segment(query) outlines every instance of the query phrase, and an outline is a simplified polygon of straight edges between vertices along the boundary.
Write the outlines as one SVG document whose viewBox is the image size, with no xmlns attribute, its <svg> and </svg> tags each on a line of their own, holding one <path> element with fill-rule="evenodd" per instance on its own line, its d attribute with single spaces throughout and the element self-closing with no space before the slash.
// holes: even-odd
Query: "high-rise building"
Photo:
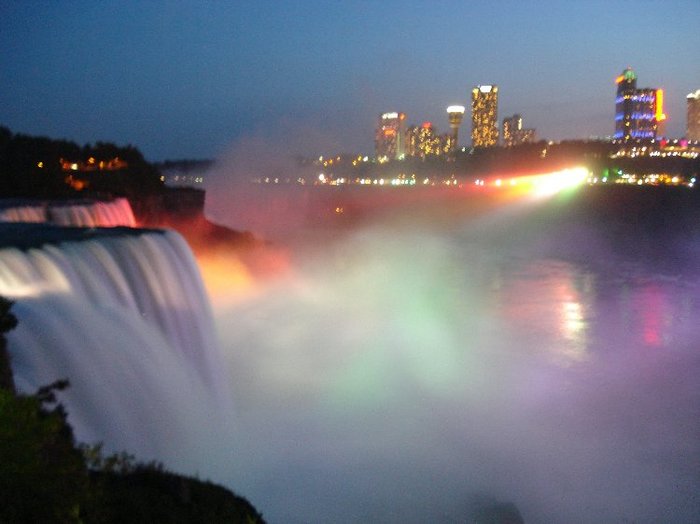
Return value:
<svg viewBox="0 0 700 524">
<path fill-rule="evenodd" d="M 376 158 L 380 161 L 399 159 L 403 158 L 406 152 L 405 145 L 406 140 L 405 121 L 406 113 L 392 112 L 380 114 L 375 135 L 375 150 Z"/>
<path fill-rule="evenodd" d="M 503 142 L 505 146 L 512 146 L 530 142 L 533 142 L 535 137 L 535 128 L 522 128 L 522 117 L 518 113 L 511 116 L 504 118 L 502 124 L 502 132 Z"/>
<path fill-rule="evenodd" d="M 406 154 L 409 156 L 419 157 L 423 159 L 427 157 L 453 153 L 455 146 L 455 139 L 453 133 L 438 135 L 437 131 L 431 122 L 425 122 L 419 126 L 410 126 L 407 131 L 406 136 Z"/>
<path fill-rule="evenodd" d="M 407 135 L 407 154 L 411 156 L 417 156 L 423 158 L 427 156 L 439 154 L 439 138 L 433 125 L 431 122 L 424 122 L 421 126 L 410 126 Z"/>
<path fill-rule="evenodd" d="M 497 116 L 498 96 L 498 87 L 494 85 L 482 85 L 475 87 L 472 91 L 472 145 L 475 147 L 489 147 L 497 145 L 499 136 Z"/>
<path fill-rule="evenodd" d="M 623 140 L 636 139 L 655 139 L 659 131 L 659 126 L 666 118 L 663 112 L 663 93 L 662 89 L 644 88 L 637 88 L 637 77 L 633 70 L 628 67 L 616 79 L 617 88 L 614 138 Z"/>
<path fill-rule="evenodd" d="M 698 90 L 687 95 L 687 129 L 686 136 L 687 140 L 696 141 L 700 141 L 700 88 Z"/>
<path fill-rule="evenodd" d="M 447 108 L 448 118 L 450 127 L 452 131 L 452 142 L 450 151 L 453 155 L 458 145 L 458 131 L 464 117 L 465 107 L 460 105 L 453 105 L 448 107 Z"/>
</svg>

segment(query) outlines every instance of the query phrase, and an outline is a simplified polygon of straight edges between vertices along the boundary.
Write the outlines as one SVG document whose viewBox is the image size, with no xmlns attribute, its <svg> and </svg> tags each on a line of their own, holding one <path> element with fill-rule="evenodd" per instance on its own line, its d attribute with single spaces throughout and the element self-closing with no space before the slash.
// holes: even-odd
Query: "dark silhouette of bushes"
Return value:
<svg viewBox="0 0 700 524">
<path fill-rule="evenodd" d="M 79 196 L 83 192 L 116 196 L 128 196 L 148 194 L 158 192 L 163 188 L 159 170 L 147 161 L 138 149 L 130 145 L 123 147 L 111 143 L 101 142 L 80 146 L 74 142 L 12 133 L 7 127 L 0 127 L 0 197 L 27 198 L 62 198 Z M 120 161 L 113 170 L 98 170 L 100 160 L 107 163 L 116 159 Z M 63 169 L 66 162 L 79 164 L 81 168 L 74 171 Z M 90 166 L 92 160 L 94 169 L 84 170 L 81 166 Z"/>
</svg>

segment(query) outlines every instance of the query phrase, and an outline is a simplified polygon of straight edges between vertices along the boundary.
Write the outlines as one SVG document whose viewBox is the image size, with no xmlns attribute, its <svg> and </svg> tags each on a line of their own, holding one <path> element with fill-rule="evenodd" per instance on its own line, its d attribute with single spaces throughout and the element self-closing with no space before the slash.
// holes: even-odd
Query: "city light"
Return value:
<svg viewBox="0 0 700 524">
<path fill-rule="evenodd" d="M 582 186 L 593 179 L 586 167 L 575 167 L 548 173 L 529 175 L 515 175 L 506 180 L 502 177 L 490 179 L 476 179 L 474 185 L 479 188 L 488 188 L 501 192 L 506 196 L 515 197 L 532 196 L 538 198 L 552 196 L 566 190 Z"/>
<path fill-rule="evenodd" d="M 655 117 L 657 122 L 660 122 L 666 119 L 666 116 L 663 112 L 663 89 L 657 89 L 656 94 L 656 110 Z"/>
</svg>

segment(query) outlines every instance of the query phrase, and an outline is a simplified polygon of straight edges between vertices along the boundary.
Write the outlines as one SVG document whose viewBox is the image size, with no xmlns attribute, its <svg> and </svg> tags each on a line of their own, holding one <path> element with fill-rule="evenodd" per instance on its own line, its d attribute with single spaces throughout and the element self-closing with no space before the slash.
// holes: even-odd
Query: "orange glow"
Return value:
<svg viewBox="0 0 700 524">
<path fill-rule="evenodd" d="M 235 255 L 218 252 L 198 256 L 198 261 L 202 277 L 209 296 L 214 304 L 228 303 L 249 296 L 254 291 L 254 280 L 247 267 Z"/>
<path fill-rule="evenodd" d="M 660 122 L 666 119 L 666 115 L 663 112 L 663 89 L 657 89 L 656 94 L 656 122 Z"/>
<path fill-rule="evenodd" d="M 81 191 L 86 188 L 87 188 L 89 184 L 86 181 L 76 178 L 69 174 L 63 181 L 72 188 L 77 191 Z"/>
<path fill-rule="evenodd" d="M 619 75 L 615 80 L 616 84 L 620 84 L 624 79 L 624 77 L 623 75 Z"/>
<path fill-rule="evenodd" d="M 384 130 L 384 135 L 387 136 L 393 136 L 397 133 L 396 132 L 394 129 L 389 128 Z"/>
</svg>

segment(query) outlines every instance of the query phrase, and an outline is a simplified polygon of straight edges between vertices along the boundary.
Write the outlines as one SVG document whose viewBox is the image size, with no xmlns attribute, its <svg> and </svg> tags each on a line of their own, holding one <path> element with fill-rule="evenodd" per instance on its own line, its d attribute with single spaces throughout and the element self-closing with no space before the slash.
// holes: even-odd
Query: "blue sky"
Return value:
<svg viewBox="0 0 700 524">
<path fill-rule="evenodd" d="M 83 143 L 105 140 L 138 146 L 150 160 L 214 157 L 241 140 L 259 136 L 305 155 L 339 151 L 372 153 L 373 126 L 379 113 L 392 110 L 406 111 L 409 123 L 433 122 L 440 130 L 447 130 L 445 106 L 455 103 L 468 104 L 470 88 L 480 83 L 500 86 L 499 119 L 519 111 L 526 127 L 536 127 L 541 138 L 558 139 L 608 135 L 613 129 L 615 76 L 630 64 L 637 72 L 640 86 L 665 88 L 669 136 L 682 136 L 685 125 L 685 96 L 700 87 L 700 2 L 639 0 L 579 1 L 460 1 L 278 0 L 199 2 L 172 1 L 122 2 L 78 1 L 46 2 L 24 1 L 4 2 L 0 8 L 0 122 L 14 131 L 70 139 Z M 468 137 L 468 124 L 461 133 Z"/>
</svg>

